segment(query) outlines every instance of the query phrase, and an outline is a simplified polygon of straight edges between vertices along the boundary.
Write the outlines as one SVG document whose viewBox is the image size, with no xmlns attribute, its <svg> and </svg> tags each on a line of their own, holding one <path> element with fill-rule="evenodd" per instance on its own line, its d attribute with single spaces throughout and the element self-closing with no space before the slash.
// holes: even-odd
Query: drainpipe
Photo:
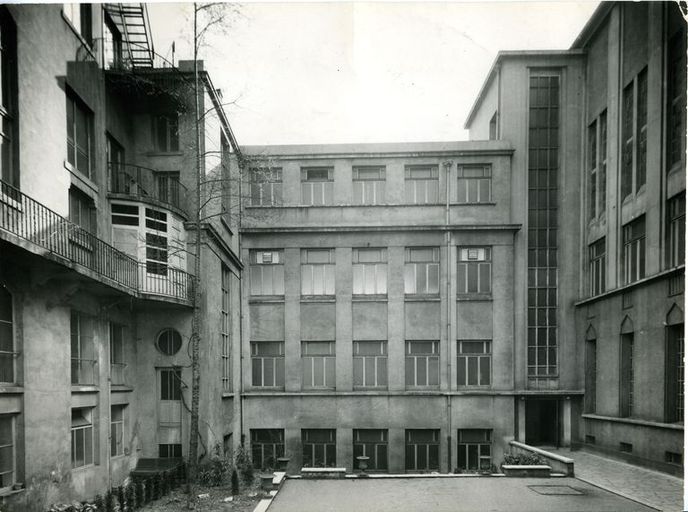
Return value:
<svg viewBox="0 0 688 512">
<path fill-rule="evenodd" d="M 239 380 L 238 393 L 235 391 L 235 399 L 238 399 L 239 423 L 239 438 L 243 447 L 244 443 L 243 399 L 243 361 L 244 357 L 243 346 L 244 321 L 243 304 L 243 274 L 239 281 L 239 362 Z M 238 255 L 241 260 L 242 254 L 242 227 L 243 204 L 242 186 L 244 167 L 243 155 L 240 152 L 237 157 L 237 161 L 239 172 L 239 208 L 237 236 L 237 241 Z M 236 437 L 233 443 L 236 444 Z M 234 453 L 234 447 L 232 449 Z"/>
<path fill-rule="evenodd" d="M 442 163 L 445 170 L 445 190 L 446 194 L 445 213 L 445 233 L 446 251 L 446 331 L 447 345 L 446 358 L 447 380 L 446 408 L 447 420 L 447 452 L 448 472 L 452 471 L 452 425 L 451 396 L 449 392 L 451 391 L 451 334 L 451 248 L 450 217 L 450 180 L 451 170 L 453 163 L 450 159 Z"/>
</svg>

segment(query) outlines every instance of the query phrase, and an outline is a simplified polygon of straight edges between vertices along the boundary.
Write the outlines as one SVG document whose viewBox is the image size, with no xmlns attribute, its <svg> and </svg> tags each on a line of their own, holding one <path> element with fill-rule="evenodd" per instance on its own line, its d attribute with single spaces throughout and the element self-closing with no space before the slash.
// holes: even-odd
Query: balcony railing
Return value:
<svg viewBox="0 0 688 512">
<path fill-rule="evenodd" d="M 112 281 L 130 293 L 137 296 L 141 294 L 168 297 L 187 302 L 191 300 L 194 280 L 193 276 L 181 270 L 168 267 L 164 275 L 148 273 L 145 262 L 140 262 L 103 241 L 93 234 L 66 219 L 12 186 L 0 180 L 0 230 L 4 230 L 45 250 L 54 255 L 86 268 L 101 277 Z"/>
<path fill-rule="evenodd" d="M 126 363 L 118 363 L 114 362 L 110 364 L 110 374 L 111 384 L 116 385 L 122 385 L 126 384 L 126 377 L 125 373 L 126 367 Z"/>
<path fill-rule="evenodd" d="M 117 163 L 109 163 L 110 187 L 109 192 L 127 195 L 140 200 L 151 199 L 184 211 L 186 206 L 187 189 L 179 182 L 179 172 L 163 172 L 136 165 Z"/>
</svg>

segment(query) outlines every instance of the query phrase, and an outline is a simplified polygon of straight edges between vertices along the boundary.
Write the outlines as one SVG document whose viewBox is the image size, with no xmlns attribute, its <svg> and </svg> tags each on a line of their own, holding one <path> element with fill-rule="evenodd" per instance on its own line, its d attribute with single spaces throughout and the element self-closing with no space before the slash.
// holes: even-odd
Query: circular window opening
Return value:
<svg viewBox="0 0 688 512">
<path fill-rule="evenodd" d="M 170 356 L 174 355 L 180 350 L 182 343 L 181 335 L 175 329 L 169 328 L 162 331 L 158 334 L 156 344 L 158 349 L 163 353 Z"/>
</svg>

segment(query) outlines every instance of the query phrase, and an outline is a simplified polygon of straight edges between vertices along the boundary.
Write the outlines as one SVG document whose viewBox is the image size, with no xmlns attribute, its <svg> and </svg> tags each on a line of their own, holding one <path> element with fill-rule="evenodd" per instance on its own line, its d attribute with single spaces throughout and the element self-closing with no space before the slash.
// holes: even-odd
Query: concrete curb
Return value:
<svg viewBox="0 0 688 512">
<path fill-rule="evenodd" d="M 575 476 L 574 478 L 581 481 L 598 488 L 622 497 L 629 500 L 650 508 L 659 512 L 662 512 L 662 509 L 658 508 L 654 505 L 637 498 L 633 497 L 614 489 L 610 487 L 604 486 L 587 479 L 583 478 L 579 476 Z"/>
</svg>

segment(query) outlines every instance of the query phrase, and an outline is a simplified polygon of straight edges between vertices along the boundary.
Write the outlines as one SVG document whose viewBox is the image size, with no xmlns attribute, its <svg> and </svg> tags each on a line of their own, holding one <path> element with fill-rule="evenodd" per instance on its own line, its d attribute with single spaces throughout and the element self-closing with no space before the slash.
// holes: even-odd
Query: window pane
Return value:
<svg viewBox="0 0 688 512">
<path fill-rule="evenodd" d="M 478 385 L 478 374 L 477 376 L 478 368 L 478 362 L 477 357 L 467 357 L 468 375 L 468 385 Z"/>
<path fill-rule="evenodd" d="M 363 282 L 364 276 L 364 266 L 356 263 L 353 267 L 353 294 L 363 294 L 364 292 Z"/>
<path fill-rule="evenodd" d="M 424 386 L 422 385 L 427 385 L 427 358 L 423 357 L 417 357 L 416 360 L 417 380 L 416 378 L 417 385 Z"/>
<path fill-rule="evenodd" d="M 334 388 L 336 384 L 335 379 L 335 357 L 329 357 L 324 360 L 325 362 L 326 380 L 325 385 L 328 387 Z"/>
<path fill-rule="evenodd" d="M 387 386 L 387 358 L 377 358 L 377 380 L 378 378 L 377 385 L 380 386 Z"/>
<path fill-rule="evenodd" d="M 490 385 L 490 357 L 480 357 L 480 385 Z"/>
</svg>

